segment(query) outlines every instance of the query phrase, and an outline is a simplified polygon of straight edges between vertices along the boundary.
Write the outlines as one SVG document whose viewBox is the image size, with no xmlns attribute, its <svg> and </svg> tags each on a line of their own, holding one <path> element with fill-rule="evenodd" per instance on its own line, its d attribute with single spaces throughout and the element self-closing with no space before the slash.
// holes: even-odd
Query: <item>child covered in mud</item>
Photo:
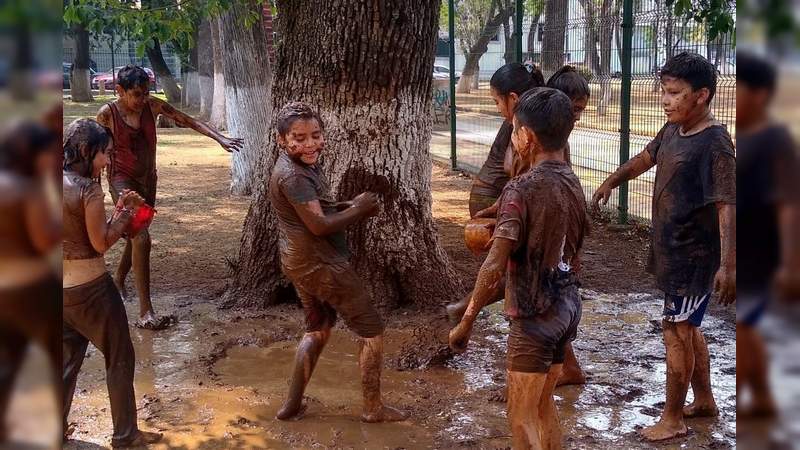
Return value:
<svg viewBox="0 0 800 450">
<path fill-rule="evenodd" d="M 110 169 L 107 174 L 112 198 L 114 202 L 125 188 L 142 195 L 148 205 L 155 206 L 157 177 L 156 170 L 156 118 L 161 114 L 175 121 L 178 126 L 191 128 L 215 140 L 228 152 L 237 151 L 242 147 L 242 139 L 226 137 L 212 127 L 181 112 L 162 100 L 149 96 L 150 80 L 143 68 L 128 64 L 118 72 L 116 89 L 117 99 L 101 107 L 97 115 L 97 121 L 113 131 L 114 141 Z M 136 322 L 136 326 L 153 330 L 165 328 L 171 324 L 171 317 L 160 317 L 155 314 L 151 300 L 150 285 L 150 262 L 151 240 L 149 230 L 144 230 L 134 239 L 126 239 L 126 246 L 115 274 L 114 281 L 122 296 L 126 297 L 125 280 L 132 267 L 134 271 L 134 278 L 140 307 L 139 318 Z"/>
<path fill-rule="evenodd" d="M 720 303 L 727 306 L 736 298 L 736 165 L 732 140 L 726 128 L 714 118 L 709 105 L 716 91 L 717 72 L 715 66 L 700 55 L 684 52 L 668 60 L 661 70 L 662 106 L 667 117 L 667 123 L 641 153 L 624 164 L 603 182 L 593 197 L 594 208 L 607 202 L 613 190 L 623 182 L 634 179 L 652 167 L 657 166 L 653 197 L 652 239 L 649 269 L 655 276 L 657 285 L 664 293 L 663 325 L 667 370 L 666 402 L 659 422 L 640 431 L 643 437 L 653 442 L 687 434 L 684 417 L 715 416 L 718 412 L 711 389 L 708 347 L 700 329 L 712 291 L 718 291 Z M 684 405 L 690 382 L 694 393 L 694 403 Z"/>
<path fill-rule="evenodd" d="M 111 132 L 92 119 L 78 119 L 65 130 L 63 177 L 63 380 L 64 384 L 63 427 L 65 440 L 70 432 L 67 421 L 80 369 L 90 342 L 102 353 L 105 360 L 106 375 L 113 426 L 112 447 L 136 447 L 157 442 L 161 439 L 161 434 L 140 431 L 138 427 L 134 388 L 135 355 L 129 332 L 126 311 L 119 293 L 105 267 L 104 253 L 127 232 L 137 210 L 145 200 L 133 190 L 122 191 L 117 202 L 117 213 L 107 222 L 104 205 L 104 195 L 99 181 L 101 173 L 108 163 L 113 143 Z"/>
<path fill-rule="evenodd" d="M 401 421 L 407 417 L 405 413 L 382 403 L 380 387 L 383 352 L 383 323 L 359 277 L 349 263 L 349 251 L 344 232 L 346 227 L 376 214 L 380 207 L 375 193 L 364 192 L 348 202 L 335 202 L 318 161 L 324 147 L 323 124 L 318 114 L 306 103 L 292 102 L 283 107 L 276 118 L 277 140 L 282 150 L 274 167 L 269 186 L 270 200 L 278 218 L 280 256 L 283 273 L 292 281 L 305 312 L 306 332 L 298 347 L 288 397 L 276 415 L 279 420 L 286 420 L 297 417 L 303 412 L 303 394 L 319 357 L 331 334 L 337 315 L 341 315 L 348 328 L 360 337 L 359 361 L 364 403 L 361 419 L 365 422 Z"/>
<path fill-rule="evenodd" d="M 465 351 L 478 313 L 491 299 L 493 293 L 507 272 L 505 312 L 510 320 L 507 363 L 508 397 L 508 415 L 514 448 L 561 448 L 561 434 L 553 392 L 561 371 L 566 344 L 575 338 L 581 315 L 581 307 L 577 282 L 579 255 L 589 225 L 583 191 L 578 179 L 564 159 L 563 150 L 574 124 L 571 100 L 560 91 L 548 88 L 537 88 L 523 94 L 515 111 L 512 139 L 515 150 L 531 169 L 509 181 L 501 195 L 499 212 L 489 254 L 481 268 L 467 309 L 461 321 L 449 334 L 450 349 L 458 353 Z"/>
</svg>

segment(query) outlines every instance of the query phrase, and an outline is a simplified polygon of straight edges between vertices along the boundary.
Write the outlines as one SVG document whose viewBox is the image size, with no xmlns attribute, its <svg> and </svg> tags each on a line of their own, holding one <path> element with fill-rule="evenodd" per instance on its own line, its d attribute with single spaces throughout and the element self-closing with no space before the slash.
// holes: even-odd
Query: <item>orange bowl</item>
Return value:
<svg viewBox="0 0 800 450">
<path fill-rule="evenodd" d="M 464 233 L 466 246 L 474 255 L 479 255 L 488 251 L 487 246 L 492 236 L 496 222 L 496 218 L 474 218 L 469 220 L 465 226 Z"/>
</svg>

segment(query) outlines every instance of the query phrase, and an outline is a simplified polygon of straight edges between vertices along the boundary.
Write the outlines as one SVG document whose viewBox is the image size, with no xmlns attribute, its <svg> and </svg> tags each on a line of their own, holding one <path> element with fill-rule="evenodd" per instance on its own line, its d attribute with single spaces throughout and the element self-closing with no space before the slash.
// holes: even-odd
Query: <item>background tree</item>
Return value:
<svg viewBox="0 0 800 450">
<path fill-rule="evenodd" d="M 290 100 L 306 101 L 318 108 L 325 122 L 326 144 L 322 165 L 337 199 L 350 199 L 362 191 L 378 192 L 383 205 L 380 215 L 348 228 L 354 267 L 367 282 L 367 288 L 377 303 L 387 306 L 436 305 L 457 299 L 463 291 L 447 256 L 439 244 L 431 209 L 431 162 L 429 147 L 431 135 L 430 96 L 440 5 L 438 1 L 399 0 L 377 4 L 368 2 L 356 7 L 347 0 L 283 0 L 277 2 L 278 15 L 276 25 L 281 42 L 278 46 L 272 95 L 272 114 Z M 279 152 L 271 129 L 268 144 L 259 158 L 252 204 L 245 221 L 237 265 L 228 294 L 229 305 L 262 306 L 278 301 L 287 282 L 280 274 L 275 218 L 267 193 L 267 180 Z"/>
<path fill-rule="evenodd" d="M 198 30 L 197 50 L 198 52 L 198 68 L 200 95 L 200 109 L 199 118 L 204 121 L 210 120 L 214 88 L 214 79 L 213 44 L 212 44 L 210 20 L 205 17 L 200 23 Z"/>
<path fill-rule="evenodd" d="M 545 24 L 543 28 L 542 65 L 542 69 L 546 78 L 563 66 L 567 18 L 567 12 L 568 0 L 545 0 Z"/>
<path fill-rule="evenodd" d="M 455 3 L 455 30 L 459 45 L 465 57 L 465 64 L 456 89 L 457 93 L 469 93 L 472 88 L 476 86 L 479 75 L 479 60 L 487 52 L 489 43 L 497 34 L 500 27 L 513 12 L 513 6 L 509 8 L 508 4 L 514 5 L 510 0 L 461 0 Z"/>
</svg>

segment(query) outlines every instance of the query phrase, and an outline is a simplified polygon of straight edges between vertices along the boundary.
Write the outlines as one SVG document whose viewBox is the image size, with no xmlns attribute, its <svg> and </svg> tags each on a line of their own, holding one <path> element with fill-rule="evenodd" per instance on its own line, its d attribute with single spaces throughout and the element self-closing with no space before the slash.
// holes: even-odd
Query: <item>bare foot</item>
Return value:
<svg viewBox="0 0 800 450">
<path fill-rule="evenodd" d="M 686 435 L 688 431 L 686 426 L 682 422 L 677 424 L 671 424 L 665 423 L 662 419 L 659 422 L 652 426 L 644 428 L 638 432 L 645 440 L 654 442 L 682 436 Z"/>
<path fill-rule="evenodd" d="M 582 385 L 586 383 L 586 374 L 581 370 L 576 371 L 563 371 L 560 376 L 557 382 L 556 386 L 571 385 Z"/>
<path fill-rule="evenodd" d="M 125 448 L 146 446 L 152 444 L 159 442 L 163 436 L 161 433 L 156 433 L 141 431 L 139 431 L 138 435 L 134 438 L 126 443 L 116 444 L 111 443 L 113 448 Z"/>
<path fill-rule="evenodd" d="M 161 330 L 169 327 L 177 322 L 177 318 L 173 315 L 161 316 L 157 316 L 151 311 L 139 318 L 135 324 L 136 327 L 144 329 L 155 330 Z"/>
<path fill-rule="evenodd" d="M 362 416 L 361 420 L 367 423 L 390 422 L 394 422 L 406 420 L 408 417 L 407 413 L 392 407 L 384 405 L 377 413 L 369 413 L 365 412 Z"/>
<path fill-rule="evenodd" d="M 488 397 L 488 401 L 492 402 L 507 403 L 507 386 L 503 387 L 498 389 L 490 393 Z"/>
<path fill-rule="evenodd" d="M 712 401 L 711 404 L 704 403 L 699 403 L 695 401 L 690 404 L 685 406 L 683 409 L 683 414 L 685 418 L 704 417 L 716 417 L 719 413 L 717 406 Z"/>
<path fill-rule="evenodd" d="M 277 420 L 289 420 L 297 418 L 300 418 L 305 411 L 307 406 L 301 401 L 294 401 L 288 398 L 279 410 L 276 415 Z"/>
<path fill-rule="evenodd" d="M 128 301 L 128 295 L 124 279 L 120 279 L 116 276 L 114 276 L 113 279 L 114 284 L 116 287 L 122 300 L 125 302 Z"/>
</svg>

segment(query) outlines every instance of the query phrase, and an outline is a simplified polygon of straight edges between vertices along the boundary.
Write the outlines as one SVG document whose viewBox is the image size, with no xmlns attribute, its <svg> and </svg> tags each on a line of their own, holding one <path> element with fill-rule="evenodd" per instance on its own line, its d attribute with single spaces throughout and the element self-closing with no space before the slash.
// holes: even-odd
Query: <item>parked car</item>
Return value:
<svg viewBox="0 0 800 450">
<path fill-rule="evenodd" d="M 105 90 L 114 90 L 114 82 L 115 76 L 124 66 L 114 68 L 113 73 L 111 71 L 100 73 L 92 78 L 92 89 L 99 89 L 100 83 L 103 83 Z M 156 80 L 154 72 L 149 68 L 144 68 L 145 72 L 147 73 L 150 80 L 150 89 L 154 91 L 156 88 Z"/>
<path fill-rule="evenodd" d="M 63 84 L 63 89 L 71 89 L 71 74 L 72 64 L 70 63 L 62 62 Z M 97 75 L 96 71 L 92 68 L 89 69 L 90 75 L 90 80 L 93 80 L 96 75 Z"/>
<path fill-rule="evenodd" d="M 439 79 L 440 80 L 449 80 L 450 76 L 450 71 L 448 67 L 439 65 L 433 65 L 433 79 L 435 80 Z M 455 75 L 455 80 L 458 81 L 461 76 L 461 72 L 456 70 Z"/>
</svg>

